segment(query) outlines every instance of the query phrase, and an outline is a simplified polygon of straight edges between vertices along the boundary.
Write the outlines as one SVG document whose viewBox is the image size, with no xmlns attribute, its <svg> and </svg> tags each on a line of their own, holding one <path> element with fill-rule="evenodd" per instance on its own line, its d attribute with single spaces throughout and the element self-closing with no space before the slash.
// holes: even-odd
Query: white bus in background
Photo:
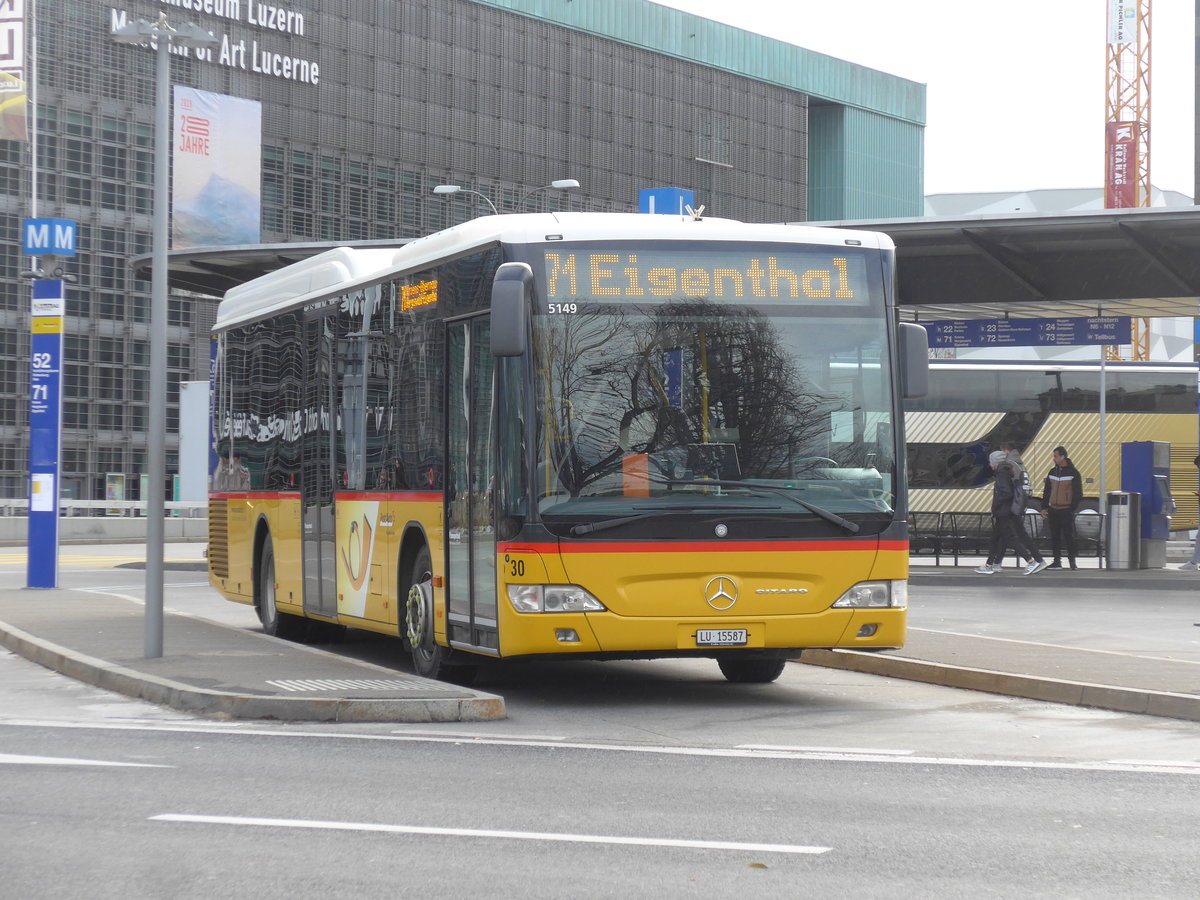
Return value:
<svg viewBox="0 0 1200 900">
<path fill-rule="evenodd" d="M 1108 362 L 1105 367 L 1105 485 L 1100 486 L 1100 361 L 1000 362 L 993 360 L 931 360 L 927 395 L 904 400 L 910 510 L 917 512 L 988 512 L 992 491 L 988 454 L 1007 441 L 1020 448 L 1039 500 L 1043 478 L 1052 465 L 1052 449 L 1064 445 L 1084 481 L 1084 508 L 1097 509 L 1100 492 L 1121 490 L 1121 444 L 1136 441 L 1165 441 L 1171 444 L 1171 490 L 1177 506 L 1171 530 L 1197 528 L 1197 470 L 1193 464 L 1198 445 L 1197 366 L 1193 363 L 1150 363 Z"/>
</svg>

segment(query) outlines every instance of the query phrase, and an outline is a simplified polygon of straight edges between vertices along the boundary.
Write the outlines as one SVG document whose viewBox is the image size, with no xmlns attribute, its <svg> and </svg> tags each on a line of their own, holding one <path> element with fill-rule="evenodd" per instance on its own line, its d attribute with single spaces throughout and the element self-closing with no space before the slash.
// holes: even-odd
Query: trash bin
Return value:
<svg viewBox="0 0 1200 900">
<path fill-rule="evenodd" d="M 1106 569 L 1139 569 L 1140 560 L 1141 538 L 1140 494 L 1133 492 L 1109 492 L 1107 496 L 1107 510 L 1105 540 L 1106 554 Z"/>
</svg>

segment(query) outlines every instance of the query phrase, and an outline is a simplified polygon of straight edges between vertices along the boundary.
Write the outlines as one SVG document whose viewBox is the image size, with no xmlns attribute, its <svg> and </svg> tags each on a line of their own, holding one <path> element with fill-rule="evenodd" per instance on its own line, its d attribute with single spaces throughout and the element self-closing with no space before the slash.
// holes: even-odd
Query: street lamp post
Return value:
<svg viewBox="0 0 1200 900">
<path fill-rule="evenodd" d="M 547 185 L 543 185 L 526 192 L 523 196 L 519 198 L 515 207 L 519 210 L 521 206 L 530 196 L 543 190 L 566 190 L 580 188 L 580 183 L 574 179 L 560 179 L 553 181 Z"/>
<path fill-rule="evenodd" d="M 447 195 L 457 193 L 463 193 L 475 195 L 483 199 L 490 209 L 493 214 L 498 214 L 498 211 L 491 199 L 481 192 L 475 190 L 462 188 L 461 186 L 450 184 L 441 184 L 434 187 L 433 194 Z"/>
<path fill-rule="evenodd" d="M 433 188 L 433 194 L 444 195 L 459 193 L 471 194 L 481 198 L 485 201 L 493 214 L 498 214 L 497 206 L 489 197 L 481 192 L 452 184 L 440 184 Z M 537 192 L 550 189 L 557 190 L 566 190 L 580 188 L 580 183 L 574 179 L 558 179 L 549 184 L 540 186 L 530 190 L 521 196 L 515 205 L 518 209 L 524 201 Z"/>
<path fill-rule="evenodd" d="M 170 49 L 172 45 L 193 48 L 215 47 L 220 43 L 213 34 L 197 25 L 184 25 L 177 29 L 169 25 L 163 13 L 154 23 L 141 19 L 112 28 L 112 38 L 119 43 L 150 45 L 156 54 L 154 189 L 152 245 L 152 290 L 150 316 L 150 358 L 147 460 L 149 495 L 146 499 L 147 526 L 144 637 L 145 658 L 157 658 L 163 656 L 163 594 L 165 506 L 164 500 L 166 435 L 167 335 L 169 204 L 168 182 L 170 134 Z"/>
</svg>

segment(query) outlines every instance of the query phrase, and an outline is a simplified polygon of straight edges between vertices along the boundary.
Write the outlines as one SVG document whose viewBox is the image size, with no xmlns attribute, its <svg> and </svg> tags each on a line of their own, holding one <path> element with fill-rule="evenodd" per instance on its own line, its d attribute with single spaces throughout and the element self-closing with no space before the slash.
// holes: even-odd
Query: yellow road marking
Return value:
<svg viewBox="0 0 1200 900">
<path fill-rule="evenodd" d="M 145 557 L 133 556 L 87 555 L 59 555 L 59 566 L 105 568 L 134 563 L 145 564 Z M 27 564 L 27 556 L 25 552 L 19 553 L 0 553 L 0 567 L 8 567 L 23 566 Z M 165 558 L 163 563 L 203 562 L 199 560 L 187 558 Z"/>
</svg>

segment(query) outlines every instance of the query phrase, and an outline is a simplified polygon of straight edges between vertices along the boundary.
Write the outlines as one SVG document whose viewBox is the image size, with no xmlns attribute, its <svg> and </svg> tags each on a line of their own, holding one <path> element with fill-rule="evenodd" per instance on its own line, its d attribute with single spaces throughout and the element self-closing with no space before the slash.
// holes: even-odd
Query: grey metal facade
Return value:
<svg viewBox="0 0 1200 900">
<path fill-rule="evenodd" d="M 514 210 L 525 193 L 558 177 L 579 179 L 578 191 L 534 193 L 521 209 L 631 210 L 641 187 L 681 187 L 693 190 L 708 214 L 752 221 L 798 220 L 919 214 L 923 87 L 637 0 L 580 0 L 567 6 L 539 0 L 371 0 L 259 2 L 248 0 L 42 0 L 37 6 L 38 214 L 79 221 L 78 256 L 67 264 L 78 283 L 68 286 L 63 455 L 64 497 L 102 498 L 105 473 L 139 474 L 145 468 L 149 285 L 129 275 L 128 259 L 150 251 L 153 136 L 154 57 L 148 49 L 117 45 L 108 36 L 114 8 L 130 16 L 196 22 L 247 45 L 319 65 L 319 77 L 307 80 L 264 74 L 246 54 L 238 66 L 178 57 L 171 62 L 173 83 L 263 102 L 262 242 L 376 240 L 417 236 L 487 211 L 472 195 L 433 196 L 432 186 L 449 181 L 488 195 L 501 210 Z M 0 496 L 27 496 L 29 281 L 21 279 L 20 220 L 30 214 L 31 168 L 28 144 L 0 141 L 0 223 L 9 235 L 0 263 Z M 179 381 L 206 379 L 214 299 L 175 294 L 170 301 L 168 428 L 174 442 Z M 815 121 L 832 123 L 813 140 L 821 155 L 819 200 L 810 184 L 810 131 Z M 807 77 L 820 89 L 817 101 L 797 85 Z M 699 34 L 704 48 L 683 53 Z"/>
</svg>

